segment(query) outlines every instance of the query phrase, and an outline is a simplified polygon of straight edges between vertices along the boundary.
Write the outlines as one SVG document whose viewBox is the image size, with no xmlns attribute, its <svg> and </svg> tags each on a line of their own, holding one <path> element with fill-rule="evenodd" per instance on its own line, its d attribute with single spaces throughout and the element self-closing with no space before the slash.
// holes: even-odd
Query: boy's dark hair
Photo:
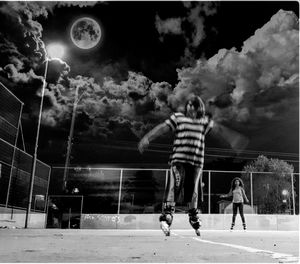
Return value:
<svg viewBox="0 0 300 264">
<path fill-rule="evenodd" d="M 187 100 L 185 106 L 185 116 L 187 113 L 187 107 L 189 103 L 190 102 L 191 102 L 195 109 L 197 113 L 196 116 L 198 118 L 204 117 L 205 115 L 205 105 L 201 98 L 200 97 L 195 95 L 191 95 Z"/>
</svg>

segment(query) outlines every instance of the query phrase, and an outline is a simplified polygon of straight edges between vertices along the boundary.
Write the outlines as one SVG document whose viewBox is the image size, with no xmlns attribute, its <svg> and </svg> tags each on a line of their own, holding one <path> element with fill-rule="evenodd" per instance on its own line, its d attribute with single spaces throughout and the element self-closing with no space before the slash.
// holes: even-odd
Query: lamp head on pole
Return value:
<svg viewBox="0 0 300 264">
<path fill-rule="evenodd" d="M 65 52 L 65 50 L 64 46 L 58 43 L 54 43 L 47 45 L 46 49 L 47 51 L 47 57 L 50 59 L 61 59 L 63 56 Z"/>
</svg>

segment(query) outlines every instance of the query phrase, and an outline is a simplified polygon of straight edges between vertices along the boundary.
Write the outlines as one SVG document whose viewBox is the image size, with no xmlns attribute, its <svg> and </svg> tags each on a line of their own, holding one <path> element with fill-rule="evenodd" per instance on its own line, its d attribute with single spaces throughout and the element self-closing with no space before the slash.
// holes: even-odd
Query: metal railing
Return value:
<svg viewBox="0 0 300 264">
<path fill-rule="evenodd" d="M 73 189 L 77 188 L 84 197 L 83 208 L 83 213 L 160 213 L 169 169 L 133 168 L 92 168 L 68 167 L 67 188 L 70 195 Z M 265 214 L 299 214 L 297 198 L 299 194 L 299 173 L 295 173 L 284 175 L 279 179 L 277 179 L 275 173 L 269 172 L 258 173 L 254 172 L 247 174 L 241 171 L 229 171 L 203 170 L 204 200 L 201 207 L 203 213 L 222 213 L 221 207 L 222 203 L 226 204 L 230 203 L 230 199 L 221 200 L 220 195 L 230 192 L 231 182 L 234 177 L 241 177 L 245 185 L 246 194 L 250 202 L 248 206 L 252 213 Z M 62 179 L 64 167 L 52 167 L 52 173 L 49 194 L 61 194 L 63 184 Z M 185 211 L 185 205 L 183 204 L 177 204 L 178 211 Z"/>
</svg>

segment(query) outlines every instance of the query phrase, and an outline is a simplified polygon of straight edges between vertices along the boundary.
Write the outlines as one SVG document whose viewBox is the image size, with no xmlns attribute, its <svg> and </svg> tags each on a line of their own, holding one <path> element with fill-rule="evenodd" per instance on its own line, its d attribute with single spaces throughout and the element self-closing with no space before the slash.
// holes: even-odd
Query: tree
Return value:
<svg viewBox="0 0 300 264">
<path fill-rule="evenodd" d="M 245 182 L 247 186 L 250 186 L 250 174 L 252 171 L 253 181 L 253 204 L 258 207 L 258 213 L 267 214 L 281 213 L 291 208 L 291 199 L 292 189 L 293 187 L 291 181 L 291 175 L 294 170 L 294 166 L 282 160 L 270 158 L 272 159 L 269 159 L 261 154 L 257 159 L 253 161 L 249 164 L 244 167 L 242 175 L 242 178 Z"/>
</svg>

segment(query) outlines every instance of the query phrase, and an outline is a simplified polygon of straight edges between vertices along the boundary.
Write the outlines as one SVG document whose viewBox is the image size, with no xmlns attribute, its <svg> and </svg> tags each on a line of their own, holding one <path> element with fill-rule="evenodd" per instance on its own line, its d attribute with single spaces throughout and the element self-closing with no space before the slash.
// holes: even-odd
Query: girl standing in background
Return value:
<svg viewBox="0 0 300 264">
<path fill-rule="evenodd" d="M 220 198 L 224 198 L 232 196 L 233 198 L 232 202 L 233 206 L 233 211 L 232 222 L 230 230 L 232 231 L 235 224 L 236 214 L 237 216 L 237 211 L 239 208 L 239 213 L 241 217 L 243 225 L 243 229 L 246 230 L 246 224 L 243 209 L 244 202 L 249 203 L 249 201 L 245 193 L 243 181 L 238 177 L 237 177 L 232 180 L 230 192 L 228 194 L 222 195 L 221 194 Z"/>
</svg>

